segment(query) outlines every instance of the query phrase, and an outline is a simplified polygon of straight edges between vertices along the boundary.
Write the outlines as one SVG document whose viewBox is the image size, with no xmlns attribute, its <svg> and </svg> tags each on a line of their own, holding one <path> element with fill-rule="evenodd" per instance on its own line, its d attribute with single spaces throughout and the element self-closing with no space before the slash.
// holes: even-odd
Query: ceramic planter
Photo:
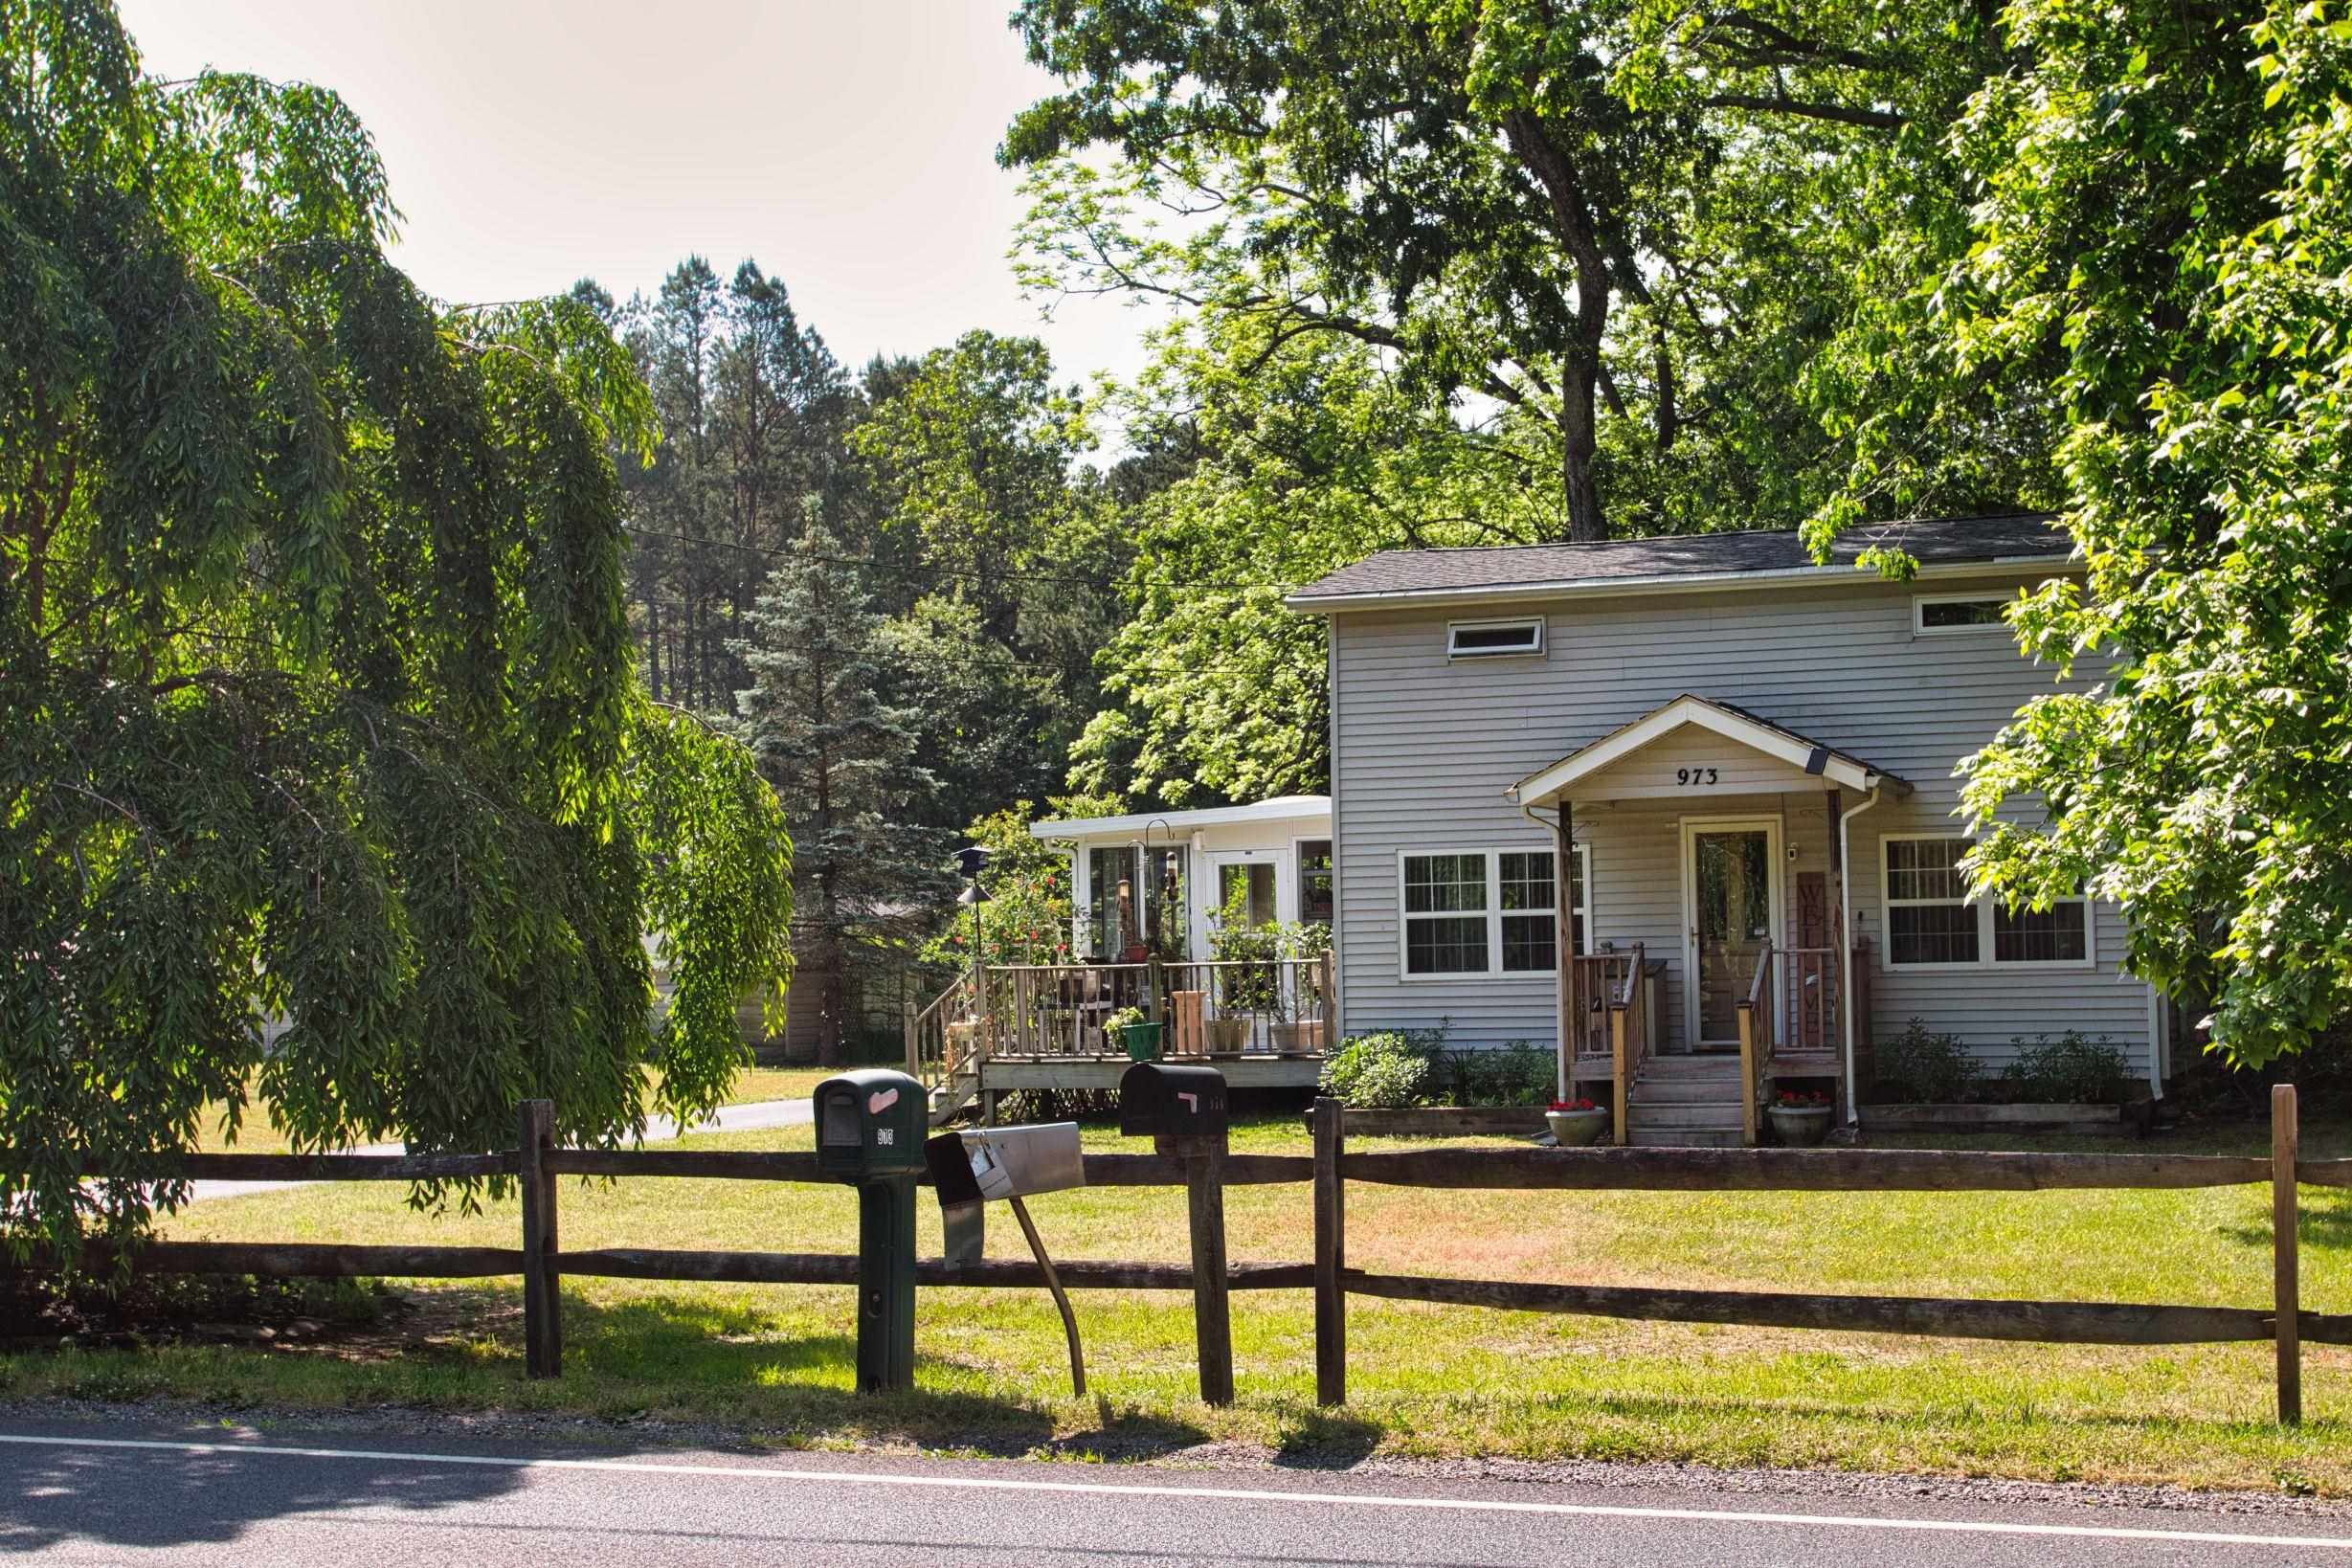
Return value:
<svg viewBox="0 0 2352 1568">
<path fill-rule="evenodd" d="M 1303 1022 L 1276 1023 L 1270 1026 L 1271 1046 L 1278 1052 L 1297 1054 L 1310 1053 L 1321 1049 L 1323 1029 L 1320 1020 Z"/>
<path fill-rule="evenodd" d="M 1609 1114 L 1603 1109 L 1597 1108 L 1589 1110 L 1546 1111 L 1546 1122 L 1560 1147 L 1582 1147 L 1596 1143 L 1606 1127 Z"/>
<path fill-rule="evenodd" d="M 1769 1120 L 1781 1145 L 1793 1147 L 1805 1147 L 1820 1144 L 1829 1130 L 1833 1109 L 1830 1106 L 1811 1107 L 1783 1107 L 1775 1105 L 1766 1108 Z"/>
</svg>

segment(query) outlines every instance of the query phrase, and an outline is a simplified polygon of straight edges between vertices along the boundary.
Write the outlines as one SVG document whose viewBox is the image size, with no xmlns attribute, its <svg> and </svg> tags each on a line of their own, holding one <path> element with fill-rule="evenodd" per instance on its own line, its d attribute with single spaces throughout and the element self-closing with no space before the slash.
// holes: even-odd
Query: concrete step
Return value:
<svg viewBox="0 0 2352 1568">
<path fill-rule="evenodd" d="M 1648 1129 L 1636 1125 L 1631 1130 L 1628 1143 L 1635 1147 L 1681 1147 L 1732 1148 L 1742 1147 L 1744 1140 L 1741 1129 L 1736 1127 L 1729 1130 L 1677 1129 Z"/>
</svg>

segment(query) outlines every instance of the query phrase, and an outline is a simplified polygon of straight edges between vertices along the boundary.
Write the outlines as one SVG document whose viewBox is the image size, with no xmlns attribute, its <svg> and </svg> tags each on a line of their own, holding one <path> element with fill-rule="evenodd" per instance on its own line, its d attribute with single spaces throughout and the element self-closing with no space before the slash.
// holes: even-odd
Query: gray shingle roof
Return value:
<svg viewBox="0 0 2352 1568">
<path fill-rule="evenodd" d="M 1596 543 L 1384 551 L 1338 571 L 1293 593 L 1288 602 L 1301 608 L 1363 595 L 1409 595 L 1525 587 L 1565 586 L 1794 570 L 1816 566 L 1795 530 L 1759 530 L 1605 541 Z M 1860 526 L 1838 537 L 1830 565 L 1851 568 L 1862 550 L 1874 547 L 1901 548 L 1924 565 L 2066 555 L 2072 544 L 2070 538 L 2047 513 L 1915 520 Z"/>
</svg>

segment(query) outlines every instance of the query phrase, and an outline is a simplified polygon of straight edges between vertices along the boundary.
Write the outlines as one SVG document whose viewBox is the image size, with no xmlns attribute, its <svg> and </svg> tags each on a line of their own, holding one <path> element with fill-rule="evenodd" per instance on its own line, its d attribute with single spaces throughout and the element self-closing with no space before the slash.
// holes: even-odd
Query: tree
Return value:
<svg viewBox="0 0 2352 1568">
<path fill-rule="evenodd" d="M 1983 29 L 1969 7 L 1896 19 L 1870 7 L 1671 9 L 1618 0 L 1265 0 L 1240 5 L 1129 0 L 1027 0 L 1016 17 L 1034 60 L 1068 84 L 1015 120 L 999 156 L 1041 172 L 1025 245 L 1039 287 L 1137 293 L 1255 324 L 1271 352 L 1304 336 L 1343 336 L 1382 351 L 1424 412 L 1501 402 L 1543 426 L 1555 481 L 1546 536 L 1588 540 L 1635 527 L 1679 531 L 1721 524 L 1675 506 L 1691 496 L 1753 506 L 1787 493 L 1781 475 L 1805 475 L 1823 443 L 1794 377 L 1753 373 L 1819 347 L 1837 316 L 1849 235 L 1808 194 L 1861 142 L 1900 137 L 1915 103 L 1949 97 L 1950 74 L 1877 42 L 1896 25 L 1944 63 Z M 1721 242 L 1736 230 L 1780 262 L 1794 246 L 1840 248 L 1761 270 Z M 1140 217 L 1172 207 L 1180 220 L 1173 237 Z"/>
<path fill-rule="evenodd" d="M 566 1140 L 610 1144 L 643 1131 L 649 1064 L 659 1108 L 688 1116 L 716 1106 L 742 1056 L 733 1001 L 784 971 L 790 842 L 745 755 L 646 702 L 629 674 L 618 489 L 607 444 L 644 454 L 655 434 L 643 389 L 601 321 L 578 299 L 467 311 L 437 308 L 384 259 L 393 208 L 367 132 L 330 92 L 213 73 L 172 84 L 146 78 L 111 9 L 94 0 L 0 0 L 0 1143 L 30 1162 L 0 1172 L 0 1235 L 20 1256 L 41 1239 L 66 1250 L 88 1229 L 129 1238 L 186 1187 L 147 1181 L 149 1157 L 190 1146 L 205 1104 L 261 1105 L 302 1151 L 397 1134 L 420 1152 L 509 1143 L 520 1099 L 549 1096 Z M 673 963 L 679 1002 L 655 1024 L 645 932 Z M 84 1154 L 125 1177 L 83 1184 Z M 258 1024 L 269 1014 L 291 1025 L 264 1053 Z"/>
<path fill-rule="evenodd" d="M 797 553 L 776 568 L 749 617 L 752 635 L 736 647 L 754 683 L 738 695 L 741 732 L 776 794 L 794 836 L 799 964 L 795 1004 L 818 1011 L 820 1060 L 831 1065 L 844 1060 L 852 994 L 885 951 L 919 938 L 945 894 L 948 834 L 917 824 L 917 806 L 936 786 L 931 773 L 917 764 L 920 714 L 885 701 L 885 691 L 907 682 L 854 569 L 840 563 L 840 542 L 814 522 L 797 542 Z"/>
<path fill-rule="evenodd" d="M 2047 584 L 2011 610 L 2023 648 L 2059 670 L 2094 652 L 2114 660 L 2112 676 L 2091 692 L 2038 698 L 1972 763 L 1964 802 L 1981 839 L 1971 862 L 1981 893 L 2036 907 L 2082 886 L 2123 907 L 2131 969 L 2176 991 L 2211 997 L 2211 1043 L 2246 1064 L 2300 1048 L 2352 999 L 2352 355 L 2346 354 L 2346 277 L 2352 275 L 2351 22 L 2341 6 L 2246 5 L 2201 11 L 2135 2 L 2095 10 L 2022 0 L 2004 14 L 2022 69 L 1983 82 L 1952 138 L 1975 204 L 1964 228 L 1921 238 L 1911 334 L 1889 350 L 1941 372 L 1921 381 L 1919 402 L 1964 406 L 1982 385 L 2041 371 L 2051 393 L 2065 513 L 2088 576 Z M 1875 457 L 1899 437 L 1883 431 L 1857 455 L 1862 484 L 1892 469 Z"/>
<path fill-rule="evenodd" d="M 1100 662 L 1107 696 L 1072 754 L 1071 786 L 1184 806 L 1323 790 L 1329 781 L 1325 626 L 1283 607 L 1288 590 L 1383 549 L 1537 542 L 1550 531 L 1544 504 L 1526 482 L 1544 447 L 1537 422 L 1505 405 L 1481 428 L 1467 428 L 1405 394 L 1368 346 L 1321 336 L 1269 346 L 1269 327 L 1222 315 L 1172 331 L 1126 403 L 1131 441 L 1194 451 L 1188 472 L 1140 500 L 1130 515 L 1138 555 L 1123 581 L 1130 614 L 1105 645 Z"/>
</svg>

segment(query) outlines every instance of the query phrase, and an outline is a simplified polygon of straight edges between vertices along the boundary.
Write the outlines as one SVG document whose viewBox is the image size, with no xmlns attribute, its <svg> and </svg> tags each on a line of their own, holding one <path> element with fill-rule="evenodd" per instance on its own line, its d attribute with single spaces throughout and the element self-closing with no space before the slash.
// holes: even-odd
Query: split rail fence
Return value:
<svg viewBox="0 0 2352 1568">
<path fill-rule="evenodd" d="M 1224 1263 L 1222 1228 L 1195 1226 L 1192 1263 L 1073 1261 L 1056 1266 L 1064 1288 L 1194 1290 L 1198 1311 L 1222 1313 L 1229 1290 L 1313 1290 L 1317 1398 L 1328 1406 L 1345 1402 L 1349 1296 L 1625 1318 L 2062 1343 L 2140 1346 L 2268 1341 L 2274 1345 L 2278 1419 L 2299 1422 L 2302 1342 L 2352 1345 L 2352 1316 L 2301 1310 L 2297 1244 L 2300 1187 L 2352 1188 L 2352 1159 L 2300 1160 L 2295 1091 L 2274 1089 L 2271 1156 L 1829 1149 L 1426 1149 L 1349 1153 L 1341 1106 L 1319 1100 L 1311 1115 L 1312 1155 L 1228 1154 L 1207 1161 L 1159 1154 L 1088 1154 L 1084 1159 L 1089 1186 L 1197 1186 L 1205 1169 L 1218 1186 L 1302 1183 L 1312 1187 L 1313 1262 L 1305 1264 Z M 2274 1296 L 2268 1308 L 1763 1292 L 1463 1279 L 1367 1272 L 1346 1266 L 1345 1190 L 1349 1181 L 1445 1190 L 1928 1192 L 2179 1189 L 2269 1183 L 2273 1194 Z M 855 1285 L 855 1255 L 616 1248 L 564 1249 L 559 1244 L 558 1177 L 690 1177 L 834 1184 L 808 1152 L 587 1151 L 554 1146 L 548 1103 L 525 1104 L 517 1151 L 479 1155 L 326 1155 L 187 1154 L 140 1169 L 140 1179 L 399 1180 L 504 1176 L 516 1178 L 522 1201 L 521 1247 L 152 1242 L 134 1254 L 137 1270 L 279 1276 L 523 1277 L 526 1368 L 533 1377 L 559 1376 L 562 1353 L 557 1289 L 563 1276 L 797 1285 Z M 959 1266 L 924 1259 L 916 1272 L 921 1287 L 1044 1288 L 1036 1263 L 990 1260 Z M 1229 1392 L 1233 1369 L 1202 1335 L 1201 1387 Z"/>
</svg>

